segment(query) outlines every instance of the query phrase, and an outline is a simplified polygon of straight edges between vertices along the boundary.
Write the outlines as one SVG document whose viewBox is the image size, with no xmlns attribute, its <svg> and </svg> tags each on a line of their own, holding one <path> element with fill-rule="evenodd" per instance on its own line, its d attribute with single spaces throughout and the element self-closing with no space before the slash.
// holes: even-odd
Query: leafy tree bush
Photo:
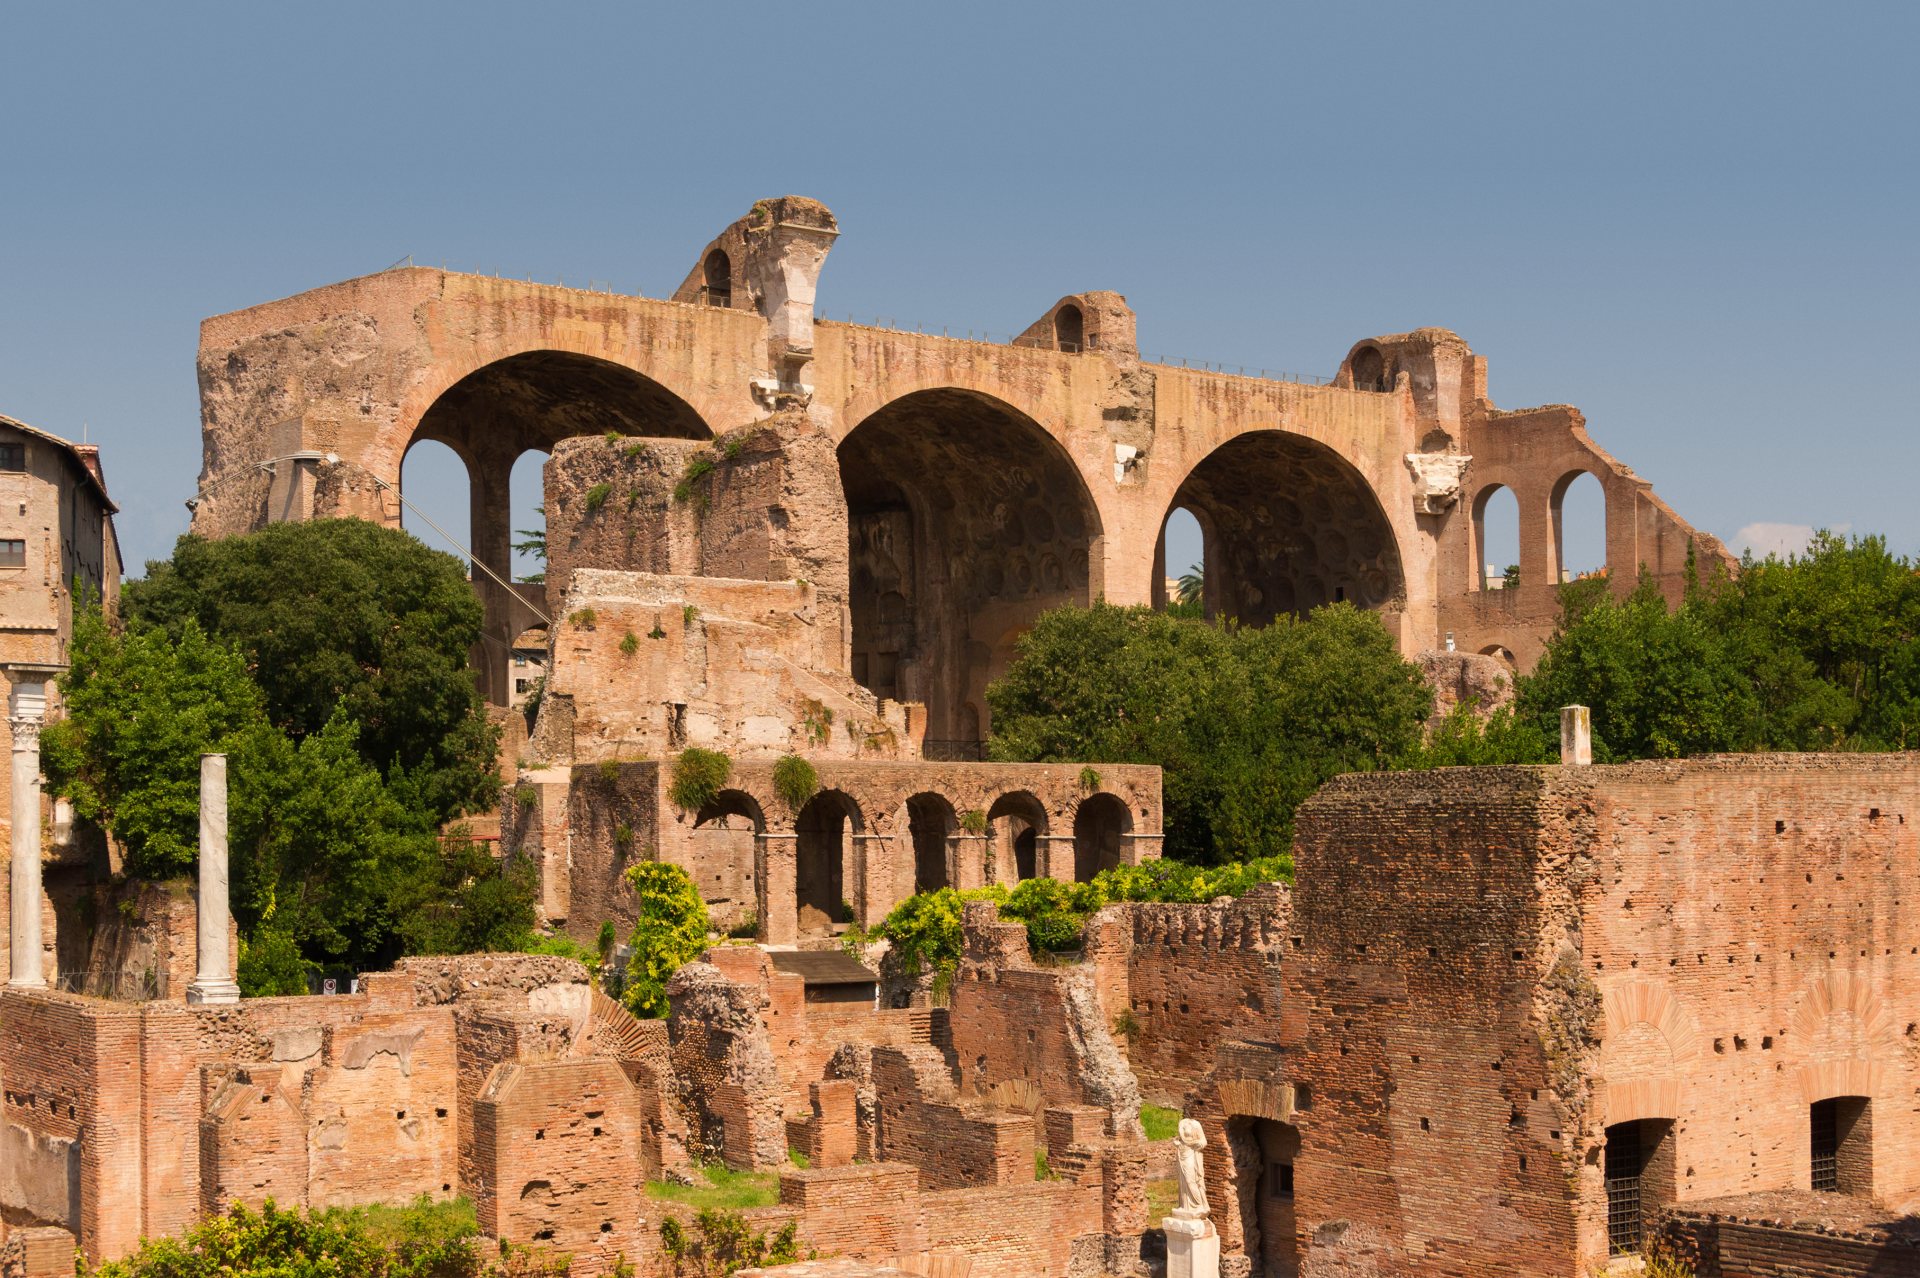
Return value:
<svg viewBox="0 0 1920 1278">
<path fill-rule="evenodd" d="M 731 777 L 731 761 L 725 753 L 692 746 L 682 752 L 674 761 L 667 797 L 676 807 L 688 812 L 697 812 L 715 798 Z"/>
<path fill-rule="evenodd" d="M 236 752 L 247 741 L 269 733 L 260 693 L 248 676 L 244 662 L 193 623 L 183 625 L 177 642 L 157 630 L 114 633 L 97 606 L 76 611 L 68 672 L 60 678 L 67 716 L 42 730 L 42 760 L 52 791 L 71 799 L 76 813 L 112 833 L 126 848 L 128 872 L 143 878 L 164 879 L 188 874 L 196 864 L 200 755 Z"/>
<path fill-rule="evenodd" d="M 269 922 L 256 930 L 251 939 L 242 938 L 235 979 L 244 997 L 300 995 L 309 992 L 308 975 L 318 967 L 303 957 L 293 937 L 288 931 Z"/>
<path fill-rule="evenodd" d="M 989 900 L 999 903 L 1001 919 L 1025 923 L 1031 949 L 1039 953 L 1078 950 L 1085 921 L 1100 908 L 1113 902 L 1205 902 L 1224 896 L 1239 896 L 1263 882 L 1291 882 L 1294 873 L 1290 855 L 1206 867 L 1163 859 L 1102 871 L 1087 883 L 1065 883 L 1048 878 L 1027 879 L 1011 890 L 999 884 L 964 890 L 942 888 L 908 897 L 871 929 L 852 929 L 844 940 L 851 948 L 886 939 L 892 960 L 906 977 L 952 970 L 963 951 L 963 908 L 968 901 Z"/>
<path fill-rule="evenodd" d="M 1021 640 L 1013 664 L 987 691 L 994 727 L 991 755 L 1005 761 L 1153 763 L 1163 767 L 1166 851 L 1178 859 L 1202 863 L 1276 855 L 1290 846 L 1293 809 L 1322 782 L 1336 773 L 1386 766 L 1415 747 L 1432 704 L 1432 694 L 1374 615 L 1341 603 L 1257 629 L 1176 617 L 1142 607 L 1097 606 L 1047 612 Z"/>
<path fill-rule="evenodd" d="M 675 971 L 704 952 L 711 927 L 706 905 L 684 869 L 666 862 L 644 861 L 631 866 L 624 875 L 639 901 L 639 917 L 630 939 L 631 950 L 622 1001 L 636 1016 L 665 1017 L 670 1009 L 664 986 Z"/>
<path fill-rule="evenodd" d="M 1907 750 L 1920 744 L 1920 578 L 1912 561 L 1891 555 L 1880 537 L 1844 538 L 1821 532 L 1801 557 L 1745 562 L 1737 576 L 1716 573 L 1693 586 L 1674 608 L 1646 576 L 1624 600 L 1611 596 L 1603 578 L 1573 583 L 1562 591 L 1562 621 L 1534 672 L 1518 681 L 1518 720 L 1530 721 L 1543 737 L 1556 738 L 1559 707 L 1585 703 L 1593 712 L 1595 760 L 1614 761 L 1716 752 L 1830 749 Z"/>
<path fill-rule="evenodd" d="M 670 1216 L 660 1224 L 661 1246 L 668 1260 L 673 1278 L 726 1278 L 741 1269 L 790 1264 L 802 1258 L 797 1239 L 797 1222 L 789 1221 L 771 1236 L 764 1231 L 755 1230 L 739 1212 L 709 1209 L 700 1211 L 691 1230 Z"/>
<path fill-rule="evenodd" d="M 75 1269 L 80 1278 L 561 1278 L 568 1271 L 565 1256 L 538 1257 L 524 1248 L 505 1247 L 495 1264 L 483 1255 L 471 1204 L 464 1202 L 434 1204 L 423 1198 L 408 1208 L 340 1209 L 310 1213 L 280 1210 L 269 1200 L 258 1213 L 238 1204 L 223 1215 L 206 1218 L 178 1238 L 146 1239 L 132 1255 L 94 1267 L 81 1259 Z"/>
<path fill-rule="evenodd" d="M 123 601 L 130 624 L 155 624 L 180 641 L 192 622 L 215 640 L 238 650 L 263 694 L 269 720 L 297 740 L 322 731 L 340 708 L 357 728 L 356 749 L 433 825 L 493 804 L 500 784 L 494 765 L 499 733 L 487 717 L 469 667 L 469 651 L 479 638 L 483 612 L 458 558 L 429 549 L 409 534 L 355 518 L 275 524 L 257 533 L 213 541 L 189 535 L 178 542 L 171 560 L 150 562 L 146 580 L 128 582 Z"/>
<path fill-rule="evenodd" d="M 498 862 L 483 843 L 455 836 L 441 841 L 415 877 L 402 885 L 394 900 L 405 951 L 412 954 L 445 954 L 522 951 L 532 943 L 539 875 L 535 866 L 526 857 Z"/>
</svg>

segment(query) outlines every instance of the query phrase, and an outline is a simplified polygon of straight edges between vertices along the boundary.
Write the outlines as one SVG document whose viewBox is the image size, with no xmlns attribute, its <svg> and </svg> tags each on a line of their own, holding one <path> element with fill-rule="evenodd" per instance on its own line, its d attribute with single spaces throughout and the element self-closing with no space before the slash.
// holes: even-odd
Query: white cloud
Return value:
<svg viewBox="0 0 1920 1278">
<path fill-rule="evenodd" d="M 1736 532 L 1730 542 L 1730 547 L 1736 554 L 1750 550 L 1758 559 L 1774 553 L 1782 558 L 1804 552 L 1816 529 L 1810 525 L 1769 522 L 1757 522 L 1743 527 Z M 1831 526 L 1830 531 L 1843 535 L 1851 530 L 1851 523 Z"/>
</svg>

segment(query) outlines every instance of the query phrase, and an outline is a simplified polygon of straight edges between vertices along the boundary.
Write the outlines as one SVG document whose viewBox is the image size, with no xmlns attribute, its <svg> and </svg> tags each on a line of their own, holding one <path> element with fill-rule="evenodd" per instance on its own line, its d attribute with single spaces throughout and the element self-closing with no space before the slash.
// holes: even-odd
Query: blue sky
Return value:
<svg viewBox="0 0 1920 1278">
<path fill-rule="evenodd" d="M 386 266 L 397 259 L 667 293 L 706 240 L 763 194 L 804 193 L 831 205 L 845 230 L 821 281 L 823 312 L 1016 332 L 1063 292 L 1110 287 L 1128 295 L 1147 351 L 1327 374 L 1358 337 L 1428 325 L 1452 327 L 1488 358 L 1499 404 L 1578 403 L 1594 435 L 1696 524 L 1725 537 L 1786 544 L 1810 525 L 1883 532 L 1901 552 L 1920 553 L 1920 411 L 1912 387 L 1920 336 L 1918 7 L 1909 4 L 1313 5 L 812 5 L 11 5 L 0 9 L 6 103 L 0 126 L 0 411 L 103 447 L 130 565 L 164 554 L 183 527 L 200 460 L 193 357 L 201 318 Z M 462 526 L 465 512 L 423 454 L 415 494 Z"/>
</svg>

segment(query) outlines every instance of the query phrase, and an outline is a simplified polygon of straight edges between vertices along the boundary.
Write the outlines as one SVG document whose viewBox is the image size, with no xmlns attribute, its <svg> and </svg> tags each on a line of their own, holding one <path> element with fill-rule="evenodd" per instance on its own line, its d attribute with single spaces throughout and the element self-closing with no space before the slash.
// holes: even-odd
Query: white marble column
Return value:
<svg viewBox="0 0 1920 1278">
<path fill-rule="evenodd" d="M 13 684 L 9 719 L 12 736 L 12 771 L 10 901 L 10 986 L 45 989 L 42 937 L 41 793 L 39 735 L 44 719 L 46 702 L 45 683 L 24 681 Z"/>
<path fill-rule="evenodd" d="M 201 779 L 197 918 L 198 968 L 196 977 L 186 990 L 189 1004 L 221 1004 L 238 1002 L 240 991 L 233 979 L 228 943 L 230 922 L 227 775 L 225 754 L 205 754 L 201 760 Z"/>
</svg>

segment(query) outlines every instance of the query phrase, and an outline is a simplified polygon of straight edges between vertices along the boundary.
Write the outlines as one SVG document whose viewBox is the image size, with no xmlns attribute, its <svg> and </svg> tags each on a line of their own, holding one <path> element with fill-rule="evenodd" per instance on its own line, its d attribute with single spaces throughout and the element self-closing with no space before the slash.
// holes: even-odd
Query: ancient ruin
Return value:
<svg viewBox="0 0 1920 1278">
<path fill-rule="evenodd" d="M 206 455 L 194 529 L 215 536 L 330 514 L 398 522 L 401 458 L 422 438 L 454 447 L 472 475 L 475 580 L 489 623 L 474 665 L 512 735 L 503 847 L 540 865 L 543 920 L 584 940 L 636 916 L 625 868 L 655 858 L 687 868 L 726 940 L 671 976 L 664 1020 L 636 1020 L 573 959 L 513 954 L 405 960 L 328 996 L 237 999 L 226 878 L 224 760 L 203 760 L 199 887 L 188 899 L 155 886 L 149 996 L 112 1001 L 43 987 L 36 681 L 15 680 L 10 983 L 0 998 L 0 1270 L 42 1278 L 183 1229 L 233 1203 L 312 1207 L 467 1196 L 486 1237 L 570 1254 L 573 1275 L 669 1273 L 661 1224 L 695 1217 L 674 1189 L 723 1166 L 769 1187 L 746 1226 L 794 1229 L 813 1256 L 788 1278 L 1331 1278 L 1625 1273 L 1658 1241 L 1710 1276 L 1920 1273 L 1920 943 L 1917 755 L 1775 755 L 1594 767 L 1586 709 L 1566 708 L 1560 765 L 1356 774 L 1330 781 L 1297 814 L 1297 879 L 1198 904 L 1110 904 L 1089 916 L 1073 953 L 1046 953 L 990 899 L 966 902 L 958 964 L 936 976 L 845 935 L 921 889 L 1077 879 L 1158 856 L 1162 801 L 1157 767 L 986 762 L 987 688 L 1039 612 L 1065 602 L 1165 603 L 1167 513 L 1188 508 L 1206 532 L 1206 610 L 1255 624 L 1336 599 L 1373 609 L 1451 703 L 1504 696 L 1503 673 L 1536 657 L 1555 613 L 1561 497 L 1579 473 L 1606 489 L 1608 563 L 1621 588 L 1643 569 L 1670 593 L 1724 554 L 1590 441 L 1576 409 L 1496 410 L 1481 357 L 1440 328 L 1358 342 L 1325 385 L 1144 361 L 1124 298 L 1096 291 L 1062 299 L 1011 342 L 863 327 L 816 317 L 816 281 L 839 227 L 826 208 L 791 196 L 762 202 L 706 248 L 674 297 L 661 301 L 405 267 L 207 321 L 200 345 Z M 546 451 L 547 581 L 509 582 L 507 474 L 525 450 Z M 1489 590 L 1479 521 L 1497 488 L 1520 497 L 1520 580 Z M 681 771 L 696 748 L 725 765 L 691 800 Z M 537 641 L 545 644 L 537 714 L 521 715 Z"/>
</svg>

